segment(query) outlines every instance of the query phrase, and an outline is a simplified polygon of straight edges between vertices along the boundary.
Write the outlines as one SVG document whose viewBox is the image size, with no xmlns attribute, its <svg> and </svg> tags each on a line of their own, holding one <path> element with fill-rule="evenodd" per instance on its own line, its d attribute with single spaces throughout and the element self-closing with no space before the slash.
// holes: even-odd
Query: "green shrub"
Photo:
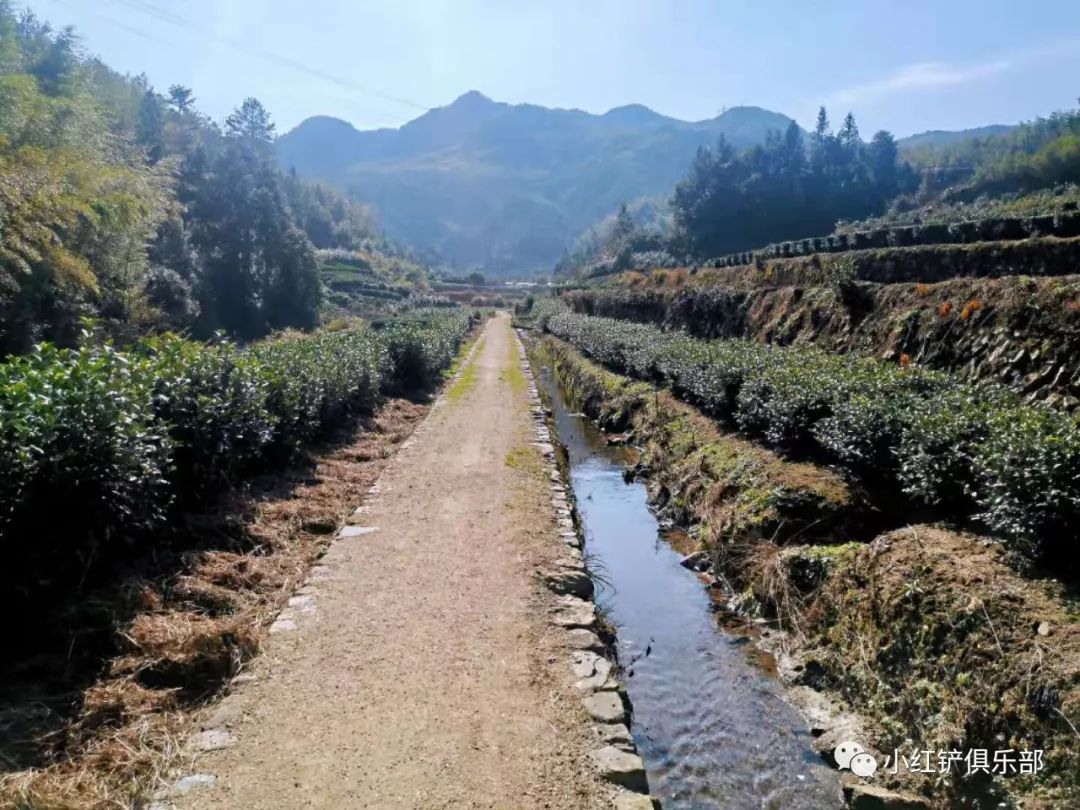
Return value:
<svg viewBox="0 0 1080 810">
<path fill-rule="evenodd" d="M 154 413 L 150 367 L 143 359 L 127 357 L 107 345 L 66 351 L 44 343 L 32 352 L 0 366 L 0 526 L 0 534 L 12 524 L 32 527 L 37 534 L 53 523 L 57 513 L 65 525 L 76 520 L 81 533 L 60 532 L 59 544 L 73 546 L 87 539 L 81 528 L 93 527 L 93 544 L 111 542 L 122 532 L 149 527 L 163 518 L 168 501 L 166 476 L 169 470 L 172 445 Z"/>
<path fill-rule="evenodd" d="M 911 412 L 896 451 L 898 462 L 898 479 L 904 492 L 923 503 L 965 513 L 973 510 L 973 456 L 975 448 L 986 439 L 988 421 L 992 413 L 1012 402 L 1013 396 L 998 389 L 953 385 L 934 395 L 910 402 Z"/>
<path fill-rule="evenodd" d="M 1061 554 L 1080 523 L 1080 425 L 1074 416 L 1023 403 L 1003 387 L 965 385 L 941 372 L 888 365 L 865 358 L 829 354 L 814 347 L 763 345 L 741 340 L 703 341 L 648 325 L 574 314 L 553 304 L 543 319 L 547 329 L 599 362 L 636 377 L 660 381 L 707 412 L 775 446 L 825 456 L 859 475 L 893 483 L 916 501 L 948 510 L 951 516 L 973 516 L 1032 556 Z"/>
<path fill-rule="evenodd" d="M 813 430 L 820 445 L 846 465 L 863 475 L 884 479 L 895 475 L 898 462 L 897 449 L 911 428 L 911 424 L 921 404 L 937 390 L 949 388 L 940 375 L 911 368 L 900 372 L 872 362 L 861 363 L 863 367 L 845 392 L 831 402 L 831 415 L 821 420 Z"/>
<path fill-rule="evenodd" d="M 1045 409 L 1016 405 L 991 413 L 987 421 L 985 440 L 975 445 L 972 458 L 976 482 L 976 500 L 982 511 L 980 519 L 997 530 L 1015 537 L 1031 540 L 1042 539 L 1044 551 L 1070 554 L 1080 515 L 1080 426 L 1072 416 Z"/>
<path fill-rule="evenodd" d="M 204 345 L 168 336 L 147 341 L 141 348 L 153 366 L 154 386 L 154 411 L 158 423 L 166 428 L 174 444 L 172 475 L 175 491 L 186 497 L 202 492 L 241 475 L 259 458 L 273 434 L 275 423 L 267 407 L 269 383 L 252 358 L 228 342 Z"/>
<path fill-rule="evenodd" d="M 151 537 L 175 503 L 185 504 L 223 483 L 228 484 L 293 453 L 347 411 L 370 411 L 384 387 L 404 382 L 431 385 L 449 363 L 477 318 L 463 311 L 422 311 L 391 322 L 379 331 L 348 329 L 279 337 L 243 349 L 224 341 L 204 345 L 169 336 L 148 339 L 126 354 L 106 345 L 64 351 L 45 344 L 0 366 L 0 544 L 11 549 L 13 537 L 47 528 L 42 542 L 18 545 L 39 561 L 61 557 L 69 567 L 72 560 L 96 555 L 105 544 Z M 36 571 L 20 571 L 20 576 L 33 583 Z"/>
</svg>

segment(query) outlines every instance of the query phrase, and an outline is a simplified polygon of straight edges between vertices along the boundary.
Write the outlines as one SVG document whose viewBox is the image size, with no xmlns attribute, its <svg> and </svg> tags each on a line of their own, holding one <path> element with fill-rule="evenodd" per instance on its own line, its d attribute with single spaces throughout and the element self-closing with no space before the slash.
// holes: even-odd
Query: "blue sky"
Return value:
<svg viewBox="0 0 1080 810">
<path fill-rule="evenodd" d="M 29 7 L 57 26 L 75 24 L 86 48 L 120 71 L 146 74 L 159 90 L 177 82 L 193 88 L 201 110 L 219 121 L 246 96 L 256 96 L 268 106 L 283 132 L 311 114 L 335 115 L 361 128 L 396 126 L 473 88 L 497 100 L 601 111 L 627 103 L 643 103 L 660 112 L 685 119 L 708 119 L 730 105 L 753 104 L 784 112 L 811 126 L 818 104 L 826 104 L 834 123 L 853 110 L 865 136 L 882 127 L 901 136 L 932 128 L 952 129 L 1028 119 L 1077 104 L 1080 84 L 1080 0 L 845 0 L 303 0 L 30 0 Z"/>
</svg>

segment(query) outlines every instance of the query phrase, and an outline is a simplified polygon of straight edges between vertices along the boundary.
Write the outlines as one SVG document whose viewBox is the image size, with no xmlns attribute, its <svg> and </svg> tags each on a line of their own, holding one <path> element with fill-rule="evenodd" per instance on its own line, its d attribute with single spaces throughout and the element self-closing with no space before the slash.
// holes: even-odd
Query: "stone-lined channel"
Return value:
<svg viewBox="0 0 1080 810">
<path fill-rule="evenodd" d="M 823 810 L 843 807 L 837 773 L 822 762 L 812 750 L 806 720 L 782 698 L 782 685 L 747 656 L 746 638 L 726 633 L 718 624 L 708 595 L 694 574 L 679 565 L 679 555 L 660 537 L 658 523 L 647 505 L 645 485 L 625 482 L 626 450 L 609 446 L 603 434 L 581 415 L 572 412 L 547 368 L 537 375 L 552 405 L 557 435 L 569 456 L 571 482 L 585 536 L 585 548 L 591 570 L 600 578 L 597 602 L 617 628 L 619 658 L 626 671 L 624 681 L 634 709 L 632 733 L 647 770 L 651 792 L 668 808 Z"/>
</svg>

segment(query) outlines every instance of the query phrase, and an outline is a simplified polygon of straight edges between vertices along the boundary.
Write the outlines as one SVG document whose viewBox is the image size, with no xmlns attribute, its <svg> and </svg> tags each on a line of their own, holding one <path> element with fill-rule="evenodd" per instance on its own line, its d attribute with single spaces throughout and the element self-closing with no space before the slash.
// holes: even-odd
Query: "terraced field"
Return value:
<svg viewBox="0 0 1080 810">
<path fill-rule="evenodd" d="M 665 290 L 596 288 L 538 301 L 521 319 L 542 334 L 537 350 L 586 414 L 641 452 L 635 471 L 647 480 L 654 509 L 692 538 L 681 547 L 731 610 L 774 623 L 783 631 L 770 642 L 787 682 L 841 697 L 868 723 L 862 733 L 882 755 L 917 743 L 930 750 L 990 748 L 1004 740 L 1020 749 L 1044 749 L 1055 761 L 1038 778 L 932 779 L 902 771 L 883 780 L 901 792 L 944 806 L 1019 800 L 1035 806 L 1065 806 L 1077 799 L 1074 717 L 1080 705 L 1080 637 L 1069 595 L 1077 574 L 1072 546 L 1080 515 L 1080 427 L 1075 416 L 1011 386 L 920 364 L 907 354 L 871 357 L 848 332 L 804 321 L 805 331 L 768 330 L 752 306 L 768 295 L 794 294 L 779 287 L 744 291 L 701 283 Z M 827 722 L 819 742 L 824 755 L 838 740 Z M 1073 296 L 1060 287 L 1056 319 Z"/>
</svg>

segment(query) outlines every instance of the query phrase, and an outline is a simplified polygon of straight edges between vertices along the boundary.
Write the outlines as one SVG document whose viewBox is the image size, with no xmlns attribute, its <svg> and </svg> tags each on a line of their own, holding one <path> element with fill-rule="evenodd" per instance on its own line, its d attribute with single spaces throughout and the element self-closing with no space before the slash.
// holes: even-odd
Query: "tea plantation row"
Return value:
<svg viewBox="0 0 1080 810">
<path fill-rule="evenodd" d="M 171 509 L 286 459 L 347 413 L 371 411 L 383 389 L 431 386 L 450 363 L 478 316 L 462 312 L 423 311 L 391 320 L 378 329 L 331 331 L 277 338 L 243 349 L 227 342 L 205 345 L 170 336 L 147 339 L 125 352 L 106 344 L 65 351 L 49 345 L 0 365 L 0 547 L 21 553 L 34 546 L 65 564 L 73 557 L 97 556 L 161 526 Z"/>
<path fill-rule="evenodd" d="M 971 386 L 932 370 L 881 364 L 871 359 L 831 354 L 806 346 L 779 347 L 738 340 L 703 341 L 648 325 L 569 313 L 557 302 L 538 303 L 538 325 L 606 365 L 639 378 L 664 383 L 717 418 L 775 446 L 828 459 L 879 485 L 895 485 L 916 501 L 939 508 L 945 516 L 974 516 L 994 532 L 1011 539 L 1017 549 L 1033 557 L 1056 556 L 1066 549 L 1080 522 L 1080 426 L 1072 416 L 1022 403 L 1016 396 L 996 386 Z"/>
<path fill-rule="evenodd" d="M 1042 236 L 1055 236 L 1065 238 L 1080 236 L 1080 213 L 1069 211 L 1025 218 L 1013 217 L 999 217 L 980 220 L 949 223 L 934 223 L 883 228 L 775 243 L 756 250 L 727 255 L 710 260 L 705 264 L 715 267 L 733 267 L 751 264 L 757 259 L 770 259 L 881 248 L 952 244 L 970 244 L 982 242 L 1019 240 Z"/>
</svg>

